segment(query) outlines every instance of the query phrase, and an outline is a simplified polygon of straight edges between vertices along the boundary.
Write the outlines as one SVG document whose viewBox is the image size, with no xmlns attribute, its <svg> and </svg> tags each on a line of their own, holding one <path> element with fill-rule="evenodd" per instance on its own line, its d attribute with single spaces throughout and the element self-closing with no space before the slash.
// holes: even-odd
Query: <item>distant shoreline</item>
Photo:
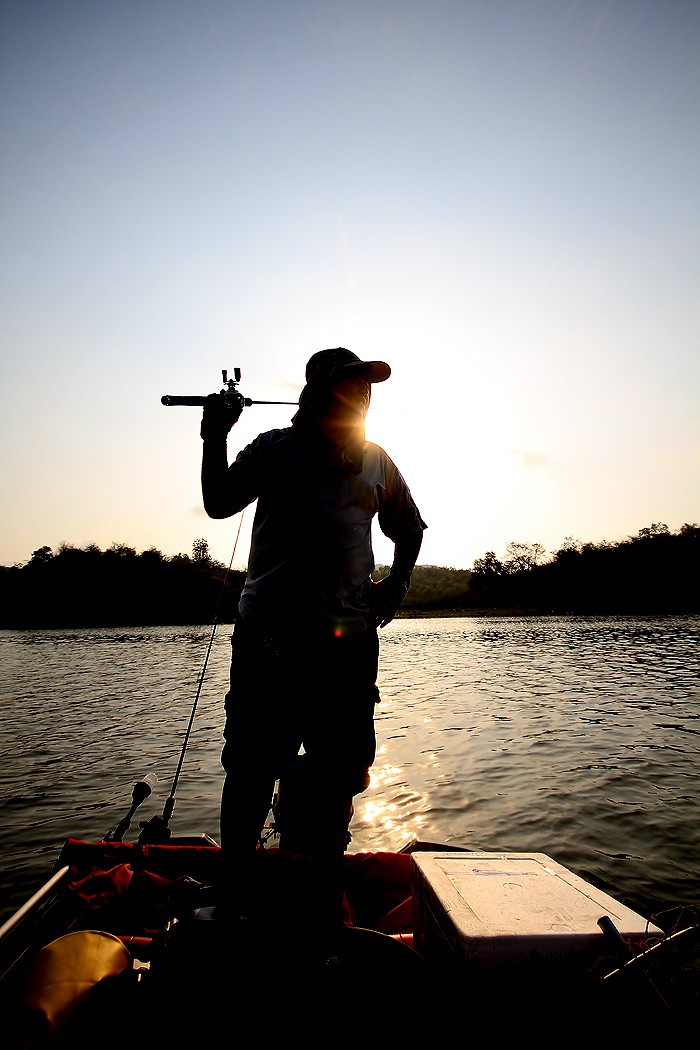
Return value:
<svg viewBox="0 0 700 1050">
<path fill-rule="evenodd" d="M 557 613 L 521 608 L 480 608 L 452 609 L 444 609 L 425 610 L 417 609 L 400 609 L 397 613 L 395 618 L 399 619 L 404 618 L 410 619 L 429 618 L 457 618 L 464 617 L 471 618 L 492 617 L 527 616 L 566 615 L 565 613 Z"/>
<path fill-rule="evenodd" d="M 624 609 L 612 610 L 542 610 L 523 608 L 487 608 L 473 609 L 399 610 L 394 621 L 405 619 L 481 619 L 583 617 L 588 618 L 633 617 L 659 618 L 685 616 L 700 616 L 700 610 L 661 610 L 657 611 Z M 129 630 L 143 628 L 170 627 L 199 627 L 205 629 L 212 628 L 212 622 L 188 619 L 163 621 L 158 623 L 141 621 L 49 623 L 28 625 L 0 626 L 0 634 L 4 632 L 23 631 L 39 632 L 43 630 L 60 631 L 85 630 Z M 219 628 L 232 627 L 234 622 L 228 618 L 216 622 Z"/>
<path fill-rule="evenodd" d="M 677 616 L 700 616 L 700 609 L 658 610 L 619 609 L 591 610 L 547 610 L 524 608 L 491 608 L 475 609 L 411 610 L 399 610 L 395 619 L 450 618 L 488 618 L 531 617 L 536 618 L 570 616 L 602 617 L 619 616 L 645 616 L 654 617 Z"/>
</svg>

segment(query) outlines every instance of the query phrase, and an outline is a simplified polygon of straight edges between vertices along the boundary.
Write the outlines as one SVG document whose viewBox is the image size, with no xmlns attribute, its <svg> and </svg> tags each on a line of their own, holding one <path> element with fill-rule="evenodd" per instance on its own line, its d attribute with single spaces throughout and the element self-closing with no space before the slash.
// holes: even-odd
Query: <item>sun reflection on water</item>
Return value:
<svg viewBox="0 0 700 1050">
<path fill-rule="evenodd" d="M 356 798 L 356 819 L 370 837 L 380 839 L 374 848 L 392 848 L 416 836 L 424 821 L 422 810 L 426 807 L 427 799 L 408 788 L 404 778 L 404 770 L 397 765 L 387 763 L 374 765 L 370 771 L 369 797 Z M 378 757 L 387 751 L 384 744 L 378 750 Z"/>
<path fill-rule="evenodd" d="M 403 771 L 400 767 L 392 765 L 385 765 L 380 767 L 374 766 L 370 769 L 370 789 L 376 789 L 382 787 L 388 786 L 390 782 L 396 779 Z"/>
</svg>

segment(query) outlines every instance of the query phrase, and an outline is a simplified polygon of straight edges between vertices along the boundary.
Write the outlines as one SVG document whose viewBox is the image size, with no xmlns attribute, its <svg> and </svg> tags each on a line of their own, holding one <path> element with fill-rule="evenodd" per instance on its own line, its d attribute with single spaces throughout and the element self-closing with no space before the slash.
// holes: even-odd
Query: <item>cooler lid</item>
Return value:
<svg viewBox="0 0 700 1050">
<path fill-rule="evenodd" d="M 430 898 L 460 935 L 470 938 L 583 934 L 601 934 L 596 921 L 604 915 L 609 916 L 623 937 L 655 936 L 663 933 L 644 918 L 585 881 L 546 855 L 538 853 L 432 853 L 414 852 L 412 856 L 412 877 L 415 884 Z"/>
</svg>

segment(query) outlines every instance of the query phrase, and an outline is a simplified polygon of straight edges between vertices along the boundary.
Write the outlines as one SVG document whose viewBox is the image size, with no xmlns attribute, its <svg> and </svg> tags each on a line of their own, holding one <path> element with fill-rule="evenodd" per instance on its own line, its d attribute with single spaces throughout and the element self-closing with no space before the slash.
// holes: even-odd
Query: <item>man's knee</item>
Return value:
<svg viewBox="0 0 700 1050">
<path fill-rule="evenodd" d="M 326 794 L 335 798 L 350 798 L 365 791 L 370 783 L 370 769 L 367 765 L 350 762 L 337 761 L 330 766 L 324 763 L 318 763 L 308 756 L 303 756 L 297 767 L 297 774 L 307 792 L 320 795 Z"/>
</svg>

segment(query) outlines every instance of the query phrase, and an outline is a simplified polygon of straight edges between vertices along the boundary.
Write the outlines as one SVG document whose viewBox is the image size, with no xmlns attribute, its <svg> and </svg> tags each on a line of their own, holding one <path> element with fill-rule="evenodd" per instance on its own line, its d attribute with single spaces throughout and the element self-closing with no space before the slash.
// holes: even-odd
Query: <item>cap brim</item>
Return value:
<svg viewBox="0 0 700 1050">
<path fill-rule="evenodd" d="M 386 362 L 380 361 L 373 361 L 365 362 L 360 361 L 356 362 L 352 362 L 338 366 L 334 371 L 336 375 L 360 375 L 364 377 L 371 383 L 378 383 L 387 380 L 391 374 L 391 368 Z"/>
</svg>

